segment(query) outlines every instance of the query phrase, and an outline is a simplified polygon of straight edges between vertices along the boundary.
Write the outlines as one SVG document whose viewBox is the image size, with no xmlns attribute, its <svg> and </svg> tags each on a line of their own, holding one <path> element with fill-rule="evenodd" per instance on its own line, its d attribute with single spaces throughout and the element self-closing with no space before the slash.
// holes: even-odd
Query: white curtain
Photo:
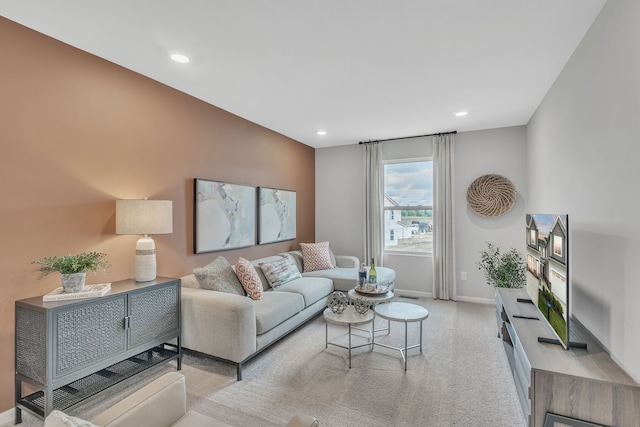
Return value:
<svg viewBox="0 0 640 427">
<path fill-rule="evenodd" d="M 453 146 L 455 134 L 445 134 L 433 138 L 433 157 L 434 161 L 433 168 L 433 203 L 434 207 L 433 212 L 434 223 L 433 236 L 433 295 L 435 299 L 456 300 L 455 238 L 454 225 L 454 192 L 453 169 L 454 151 Z"/>
<path fill-rule="evenodd" d="M 382 194 L 383 190 L 382 147 L 380 143 L 367 143 L 365 146 L 365 219 L 364 224 L 365 228 L 364 232 L 365 240 L 364 255 L 365 257 L 364 262 L 368 264 L 373 257 L 377 265 L 383 266 L 383 244 L 382 240 L 383 236 L 383 223 L 382 218 L 383 212 Z"/>
</svg>

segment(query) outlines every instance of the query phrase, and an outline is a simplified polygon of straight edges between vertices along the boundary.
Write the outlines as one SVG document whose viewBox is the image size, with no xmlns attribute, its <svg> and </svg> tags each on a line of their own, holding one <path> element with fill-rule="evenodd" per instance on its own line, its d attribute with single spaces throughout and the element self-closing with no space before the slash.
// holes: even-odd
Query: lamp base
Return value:
<svg viewBox="0 0 640 427">
<path fill-rule="evenodd" d="M 154 240 L 150 237 L 144 236 L 137 241 L 136 246 L 135 271 L 135 280 L 138 282 L 154 281 L 156 277 L 156 252 Z"/>
</svg>

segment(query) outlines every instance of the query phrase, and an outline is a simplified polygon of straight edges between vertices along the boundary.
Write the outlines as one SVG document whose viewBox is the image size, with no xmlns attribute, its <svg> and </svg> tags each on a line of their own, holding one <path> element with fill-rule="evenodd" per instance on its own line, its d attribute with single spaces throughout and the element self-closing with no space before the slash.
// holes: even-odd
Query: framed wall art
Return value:
<svg viewBox="0 0 640 427">
<path fill-rule="evenodd" d="M 195 178 L 194 183 L 194 253 L 200 253 L 218 251 L 251 246 L 255 244 L 256 206 L 256 187 Z"/>
<path fill-rule="evenodd" d="M 258 244 L 264 244 L 287 240 L 291 240 L 296 238 L 296 192 L 287 190 L 276 189 L 264 187 L 259 187 L 259 235 Z"/>
</svg>

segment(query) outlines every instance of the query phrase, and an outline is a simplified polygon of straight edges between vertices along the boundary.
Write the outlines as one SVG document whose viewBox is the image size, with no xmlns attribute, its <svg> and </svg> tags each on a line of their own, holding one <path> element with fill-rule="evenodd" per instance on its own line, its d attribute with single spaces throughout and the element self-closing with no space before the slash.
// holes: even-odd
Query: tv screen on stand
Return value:
<svg viewBox="0 0 640 427">
<path fill-rule="evenodd" d="M 569 330 L 570 302 L 569 251 L 569 231 L 568 214 L 526 214 L 526 251 L 527 273 L 526 288 L 532 302 L 539 310 L 554 331 L 557 338 L 539 337 L 540 342 L 560 344 L 567 350 L 571 346 Z"/>
</svg>

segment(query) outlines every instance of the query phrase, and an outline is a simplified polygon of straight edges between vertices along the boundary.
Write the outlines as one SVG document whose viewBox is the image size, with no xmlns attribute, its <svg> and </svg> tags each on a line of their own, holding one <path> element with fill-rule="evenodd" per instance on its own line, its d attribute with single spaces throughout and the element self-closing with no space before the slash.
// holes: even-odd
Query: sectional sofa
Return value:
<svg viewBox="0 0 640 427">
<path fill-rule="evenodd" d="M 335 290 L 347 291 L 355 286 L 358 274 L 359 261 L 357 257 L 335 255 L 334 268 L 305 272 L 304 257 L 300 251 L 293 251 L 250 261 L 260 279 L 264 290 L 261 299 L 253 299 L 247 296 L 226 292 L 204 289 L 193 274 L 182 277 L 182 347 L 237 365 L 237 380 L 242 380 L 242 366 L 265 349 L 326 309 L 328 296 Z M 293 260 L 300 276 L 273 289 L 261 266 L 280 262 L 285 257 Z M 382 267 L 377 267 L 379 280 L 388 280 L 393 290 L 396 271 Z"/>
</svg>

